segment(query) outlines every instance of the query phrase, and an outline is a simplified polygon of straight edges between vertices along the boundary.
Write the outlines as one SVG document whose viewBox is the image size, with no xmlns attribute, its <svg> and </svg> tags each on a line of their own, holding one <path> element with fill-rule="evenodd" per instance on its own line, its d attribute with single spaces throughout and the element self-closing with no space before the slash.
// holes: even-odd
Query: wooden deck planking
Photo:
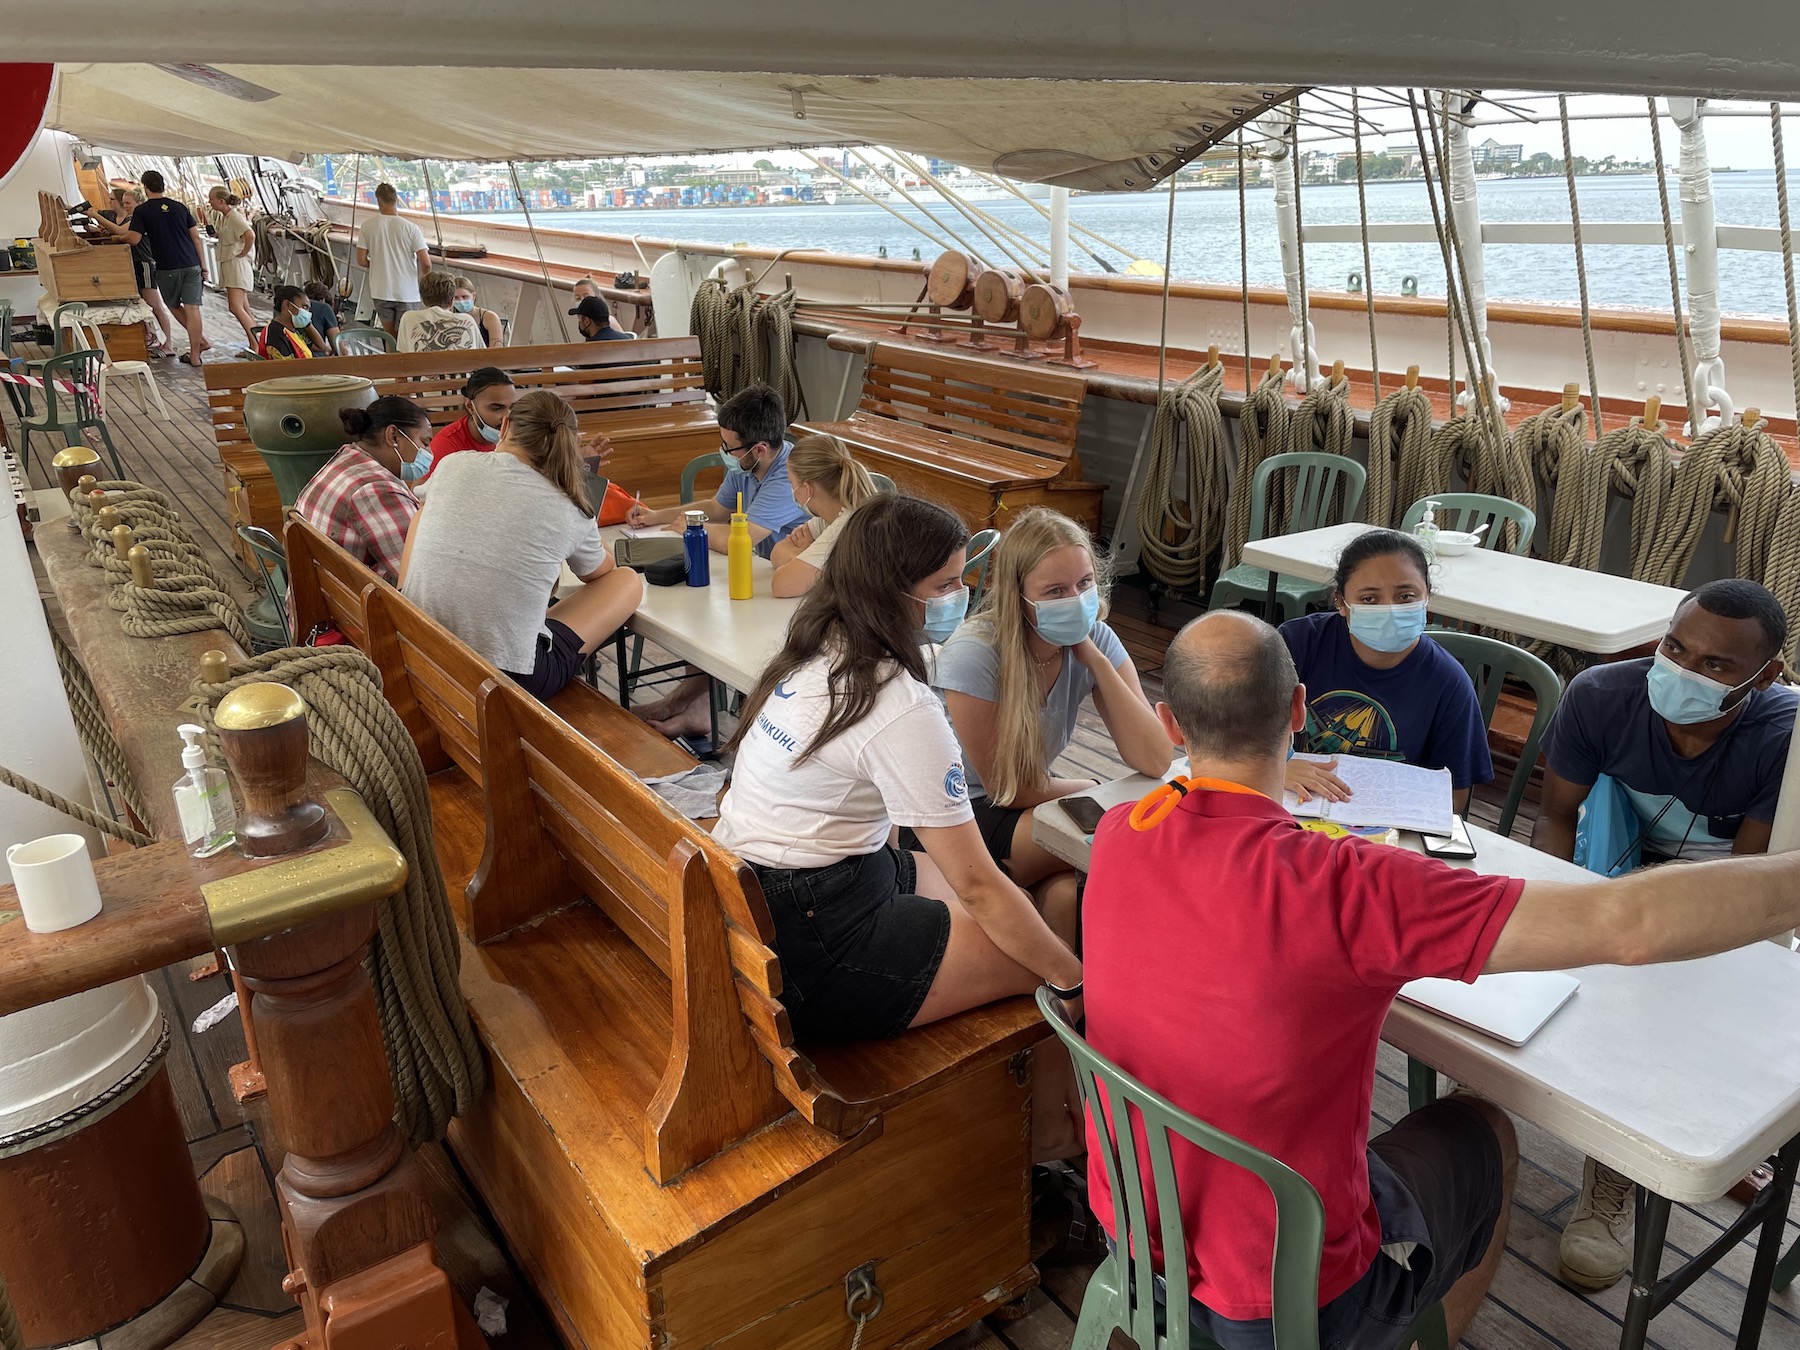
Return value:
<svg viewBox="0 0 1800 1350">
<path fill-rule="evenodd" d="M 1617 1344 L 1623 1285 L 1594 1298 L 1565 1287 L 1555 1277 L 1557 1233 L 1572 1207 L 1582 1170 L 1579 1152 L 1529 1126 L 1521 1126 L 1521 1170 L 1511 1238 L 1496 1286 L 1465 1343 L 1483 1350 L 1609 1350 Z M 223 1071 L 244 1056 L 241 1028 L 233 1017 L 198 1038 L 189 1031 L 193 1015 L 226 992 L 219 978 L 192 985 L 181 967 L 162 973 L 162 991 L 180 1035 L 171 1055 L 171 1073 L 196 1169 L 210 1189 L 226 1185 L 240 1206 L 265 1216 L 274 1206 L 268 1176 L 281 1157 L 261 1112 L 232 1101 Z M 154 366 L 173 419 L 168 424 L 139 408 L 134 391 L 111 391 L 112 428 L 129 475 L 168 492 L 220 562 L 241 577 L 230 540 L 203 386 L 197 371 L 167 360 Z M 446 1266 L 467 1298 L 484 1282 L 511 1300 L 508 1345 L 556 1346 L 544 1318 L 493 1237 L 492 1228 L 441 1149 L 428 1149 L 422 1158 L 440 1216 Z M 297 1332 L 297 1313 L 274 1318 L 268 1309 L 236 1301 L 275 1302 L 267 1283 L 280 1255 L 267 1222 L 247 1225 L 256 1248 L 227 1304 L 176 1344 L 189 1350 L 229 1350 L 266 1346 Z M 941 1350 L 1032 1350 L 1068 1346 L 1090 1267 L 1049 1268 L 1018 1321 L 978 1325 L 944 1343 Z M 1651 1327 L 1650 1343 L 1662 1350 L 1717 1350 L 1731 1339 L 1749 1269 L 1750 1249 L 1742 1244 Z M 1153 698 L 1159 695 L 1161 655 L 1172 629 L 1192 612 L 1165 599 L 1158 614 L 1144 593 L 1128 585 L 1118 589 L 1112 621 Z M 1124 769 L 1092 707 L 1083 710 L 1073 744 L 1056 769 L 1069 776 L 1114 777 Z M 1671 1252 L 1697 1249 L 1737 1212 L 1732 1201 L 1675 1207 L 1670 1226 Z M 1398 1053 L 1384 1049 L 1377 1067 L 1374 1129 L 1389 1123 L 1405 1110 L 1405 1065 Z M 1773 1299 L 1762 1343 L 1769 1350 L 1800 1350 L 1800 1292 L 1790 1291 Z M 1478 790 L 1471 815 L 1491 827 L 1506 783 Z M 207 316 L 214 335 L 237 331 L 216 298 L 208 294 Z M 40 438 L 30 471 L 33 486 L 49 486 L 48 459 Z M 1514 836 L 1526 839 L 1537 804 L 1530 790 Z M 1789 1239 L 1800 1233 L 1791 1217 Z"/>
</svg>

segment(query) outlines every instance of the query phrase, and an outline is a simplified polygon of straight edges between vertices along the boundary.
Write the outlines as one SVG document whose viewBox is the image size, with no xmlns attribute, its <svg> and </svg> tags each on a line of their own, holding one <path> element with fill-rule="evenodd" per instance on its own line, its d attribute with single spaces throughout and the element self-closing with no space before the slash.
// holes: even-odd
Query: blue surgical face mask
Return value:
<svg viewBox="0 0 1800 1350">
<path fill-rule="evenodd" d="M 1388 653 L 1403 652 L 1419 639 L 1426 627 L 1427 605 L 1424 600 L 1410 603 L 1390 605 L 1366 604 L 1350 604 L 1347 622 L 1351 635 L 1373 650 Z"/>
<path fill-rule="evenodd" d="M 474 306 L 473 300 L 454 300 L 452 307 L 454 311 L 461 313 L 472 313 Z"/>
<path fill-rule="evenodd" d="M 1710 721 L 1722 715 L 1724 699 L 1754 683 L 1760 678 L 1767 664 L 1739 686 L 1728 686 L 1684 668 L 1662 652 L 1658 651 L 1647 674 L 1649 698 L 1653 710 L 1667 721 L 1680 725 L 1690 725 Z"/>
<path fill-rule="evenodd" d="M 925 613 L 921 631 L 923 640 L 934 644 L 946 642 L 960 625 L 967 612 L 969 593 L 967 586 L 959 586 L 955 591 L 926 599 L 915 596 L 910 597 L 923 606 Z"/>
<path fill-rule="evenodd" d="M 291 321 L 292 326 L 298 328 L 308 328 L 312 323 L 312 315 L 309 309 L 302 309 L 295 313 Z"/>
<path fill-rule="evenodd" d="M 428 447 L 419 445 L 403 432 L 400 434 L 414 450 L 415 454 L 412 460 L 401 459 L 400 476 L 404 482 L 411 483 L 422 480 L 429 472 L 433 463 L 433 456 Z"/>
<path fill-rule="evenodd" d="M 1035 615 L 1034 627 L 1041 638 L 1059 646 L 1073 646 L 1083 641 L 1090 633 L 1098 617 L 1100 596 L 1097 587 L 1091 587 L 1072 596 L 1031 602 Z"/>
<path fill-rule="evenodd" d="M 754 460 L 753 456 L 748 465 L 739 457 L 746 451 L 735 451 L 722 446 L 719 453 L 720 461 L 728 472 L 753 472 Z"/>
<path fill-rule="evenodd" d="M 472 424 L 481 438 L 490 445 L 497 444 L 501 439 L 499 427 L 489 427 L 475 411 L 471 408 L 469 416 Z"/>
</svg>

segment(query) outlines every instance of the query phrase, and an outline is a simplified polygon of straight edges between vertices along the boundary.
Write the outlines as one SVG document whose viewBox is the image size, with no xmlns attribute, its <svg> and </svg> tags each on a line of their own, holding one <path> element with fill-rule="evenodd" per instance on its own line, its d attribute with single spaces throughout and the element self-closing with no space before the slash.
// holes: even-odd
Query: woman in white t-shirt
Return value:
<svg viewBox="0 0 1800 1350">
<path fill-rule="evenodd" d="M 429 495 L 410 526 L 399 570 L 401 589 L 408 598 L 540 700 L 549 700 L 577 675 L 584 657 L 618 629 L 643 599 L 642 578 L 633 570 L 616 568 L 602 539 L 582 481 L 582 446 L 573 409 L 556 393 L 540 389 L 521 397 L 507 409 L 493 453 L 449 455 L 431 476 Z M 551 605 L 565 561 L 586 585 Z"/>
<path fill-rule="evenodd" d="M 771 560 L 775 567 L 771 593 L 779 597 L 803 596 L 815 583 L 850 512 L 878 493 L 871 474 L 853 458 L 841 441 L 827 434 L 813 434 L 796 440 L 787 458 L 787 472 L 796 503 L 810 512 L 812 519 L 798 526 L 772 548 Z"/>
<path fill-rule="evenodd" d="M 1094 785 L 1093 780 L 1056 777 L 1049 768 L 1072 741 L 1081 707 L 1090 695 L 1127 766 L 1159 778 L 1169 765 L 1173 752 L 1122 644 L 1105 621 L 1109 577 L 1081 523 L 1040 506 L 1018 513 L 994 549 L 981 608 L 938 653 L 931 682 L 941 695 L 968 762 L 972 811 L 991 855 L 1015 882 L 1032 890 L 1053 925 L 1076 925 L 1079 875 L 1033 840 L 1033 812 L 1057 797 Z"/>
<path fill-rule="evenodd" d="M 833 1039 L 879 1038 L 1048 983 L 1078 999 L 1081 973 L 1070 935 L 1054 934 L 1025 892 L 1005 878 L 986 851 L 969 809 L 959 746 L 926 680 L 920 642 L 944 640 L 966 609 L 966 529 L 950 511 L 919 499 L 883 493 L 851 513 L 830 560 L 790 621 L 786 643 L 745 704 L 732 785 L 721 803 L 715 838 L 750 862 L 759 877 L 773 917 L 783 972 L 783 1000 L 797 1035 Z M 888 844 L 895 825 L 912 827 L 924 852 L 901 852 Z"/>
</svg>

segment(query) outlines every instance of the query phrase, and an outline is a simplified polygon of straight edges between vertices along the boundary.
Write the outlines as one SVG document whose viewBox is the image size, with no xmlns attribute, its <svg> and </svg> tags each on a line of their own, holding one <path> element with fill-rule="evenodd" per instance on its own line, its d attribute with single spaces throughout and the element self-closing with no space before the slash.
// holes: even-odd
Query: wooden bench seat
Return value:
<svg viewBox="0 0 1800 1350">
<path fill-rule="evenodd" d="M 869 350 L 859 405 L 846 420 L 805 424 L 796 430 L 824 432 L 842 438 L 868 467 L 891 476 L 904 490 L 941 501 L 961 514 L 972 530 L 1005 525 L 1009 513 L 1034 505 L 1050 505 L 1098 530 L 1103 485 L 1083 483 L 1075 443 L 1087 386 L 1080 377 L 1020 364 L 923 351 L 903 344 L 875 343 Z"/>
<path fill-rule="evenodd" d="M 296 623 L 328 618 L 361 636 L 432 774 L 438 852 L 464 937 L 462 986 L 493 1068 L 493 1089 L 452 1130 L 451 1145 L 573 1346 L 838 1345 L 854 1331 L 844 1314 L 844 1276 L 872 1260 L 885 1308 L 864 1332 L 864 1347 L 931 1345 L 1012 1298 L 1036 1278 L 1029 1261 L 1029 1056 L 1048 1033 L 1028 999 L 1013 999 L 878 1043 L 797 1045 L 780 998 L 782 978 L 771 919 L 753 871 L 632 776 L 693 763 L 611 702 L 582 686 L 572 715 L 537 702 L 308 525 L 288 524 Z"/>
<path fill-rule="evenodd" d="M 243 417 L 244 389 L 263 380 L 302 374 L 354 374 L 373 380 L 378 394 L 402 394 L 423 404 L 435 428 L 447 425 L 462 414 L 461 390 L 472 370 L 489 365 L 506 370 L 522 391 L 546 387 L 570 400 L 584 432 L 608 435 L 616 448 L 606 473 L 656 505 L 677 500 L 681 471 L 690 460 L 718 447 L 717 423 L 705 394 L 697 338 L 683 338 L 320 358 L 303 362 L 210 362 L 203 369 L 232 524 L 254 524 L 280 534 L 282 506 L 267 466 L 251 441 Z"/>
</svg>

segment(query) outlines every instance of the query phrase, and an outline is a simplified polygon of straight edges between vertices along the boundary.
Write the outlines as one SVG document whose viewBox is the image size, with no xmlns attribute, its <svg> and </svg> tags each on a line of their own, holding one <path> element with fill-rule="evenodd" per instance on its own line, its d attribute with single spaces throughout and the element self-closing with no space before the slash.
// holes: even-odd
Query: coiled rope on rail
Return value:
<svg viewBox="0 0 1800 1350">
<path fill-rule="evenodd" d="M 781 393 L 788 416 L 794 417 L 804 400 L 795 365 L 793 324 L 797 295 L 791 286 L 774 295 L 761 295 L 749 284 L 732 289 L 723 279 L 709 278 L 698 285 L 690 310 L 690 324 L 701 348 L 704 387 L 717 401 L 724 401 L 752 384 L 769 383 Z"/>
<path fill-rule="evenodd" d="M 70 493 L 71 507 L 90 547 L 89 562 L 104 569 L 112 589 L 108 598 L 112 607 L 123 611 L 122 629 L 133 637 L 156 637 L 224 628 L 242 648 L 251 645 L 242 607 L 226 577 L 209 561 L 162 493 L 126 479 L 95 484 L 105 496 L 99 509 L 78 489 Z M 112 508 L 149 556 L 154 586 L 137 586 L 128 562 L 118 557 L 112 538 L 100 523 L 100 511 Z"/>
<path fill-rule="evenodd" d="M 1632 577 L 1646 580 L 1668 509 L 1674 473 L 1671 445 L 1660 422 L 1651 427 L 1636 418 L 1600 437 L 1591 450 L 1572 461 L 1565 455 L 1559 468 L 1550 531 L 1549 560 L 1567 565 L 1597 571 L 1601 561 L 1609 496 L 1614 494 L 1631 502 L 1629 550 Z"/>
<path fill-rule="evenodd" d="M 1141 561 L 1152 577 L 1177 590 L 1195 590 L 1204 580 L 1208 558 L 1224 531 L 1229 510 L 1229 447 L 1219 403 L 1224 381 L 1224 365 L 1203 366 L 1180 384 L 1165 389 L 1159 398 L 1152 427 L 1150 457 L 1138 503 Z M 1183 485 L 1182 496 L 1176 497 L 1177 478 Z"/>
<path fill-rule="evenodd" d="M 313 754 L 356 789 L 409 863 L 405 888 L 378 906 L 378 927 L 367 962 L 379 1006 L 400 1125 L 414 1144 L 442 1138 L 452 1117 L 467 1112 L 486 1084 L 486 1066 L 458 985 L 460 950 L 433 844 L 431 807 L 424 771 L 408 731 L 382 693 L 378 670 L 360 651 L 344 646 L 323 649 L 287 648 L 234 664 L 229 678 L 218 685 L 195 680 L 190 706 L 211 726 L 214 708 L 225 695 L 244 684 L 267 680 L 289 685 L 306 703 Z"/>
<path fill-rule="evenodd" d="M 1790 489 L 1783 503 L 1771 541 L 1765 584 L 1776 596 L 1788 618 L 1788 640 L 1782 653 L 1789 672 L 1800 669 L 1800 489 Z"/>
<path fill-rule="evenodd" d="M 155 843 L 154 837 L 101 814 L 5 767 L 0 764 L 0 783 L 87 826 L 139 847 Z"/>
<path fill-rule="evenodd" d="M 1251 492 L 1256 471 L 1265 458 L 1282 450 L 1287 438 L 1286 424 L 1289 412 L 1283 392 L 1285 380 L 1277 363 L 1244 402 L 1239 418 L 1239 449 L 1229 508 L 1227 532 L 1221 569 L 1225 571 L 1237 565 L 1248 536 L 1251 507 Z"/>
<path fill-rule="evenodd" d="M 1555 489 L 1550 519 L 1543 520 L 1537 553 L 1553 561 L 1559 561 L 1561 552 L 1569 546 L 1567 528 L 1575 518 L 1562 509 L 1561 487 L 1565 473 L 1576 479 L 1587 470 L 1586 411 L 1578 401 L 1566 410 L 1558 405 L 1526 419 L 1513 431 L 1513 439 L 1528 465 L 1536 488 Z M 1558 521 L 1563 523 L 1564 533 L 1558 536 Z"/>
<path fill-rule="evenodd" d="M 1776 522 L 1789 494 L 1791 470 L 1783 450 L 1762 427 L 1745 427 L 1741 422 L 1703 434 L 1687 448 L 1675 473 L 1668 510 L 1657 532 L 1657 542 L 1648 559 L 1643 580 L 1670 586 L 1681 586 L 1714 509 L 1723 508 L 1729 513 L 1724 540 L 1734 553 L 1733 575 L 1762 582 L 1767 572 Z"/>
<path fill-rule="evenodd" d="M 1373 525 L 1391 527 L 1397 524 L 1401 513 L 1417 497 L 1409 495 L 1417 485 L 1417 480 L 1429 471 L 1433 412 L 1428 395 L 1419 387 L 1403 387 L 1378 401 L 1370 415 L 1368 478 L 1364 501 L 1364 517 Z M 1442 490 L 1432 485 L 1426 492 Z"/>
<path fill-rule="evenodd" d="M 722 279 L 708 278 L 697 286 L 690 309 L 690 325 L 699 342 L 703 371 L 704 388 L 717 400 L 722 401 L 736 391 L 738 351 L 736 329 L 730 314 L 730 289 Z"/>
</svg>

